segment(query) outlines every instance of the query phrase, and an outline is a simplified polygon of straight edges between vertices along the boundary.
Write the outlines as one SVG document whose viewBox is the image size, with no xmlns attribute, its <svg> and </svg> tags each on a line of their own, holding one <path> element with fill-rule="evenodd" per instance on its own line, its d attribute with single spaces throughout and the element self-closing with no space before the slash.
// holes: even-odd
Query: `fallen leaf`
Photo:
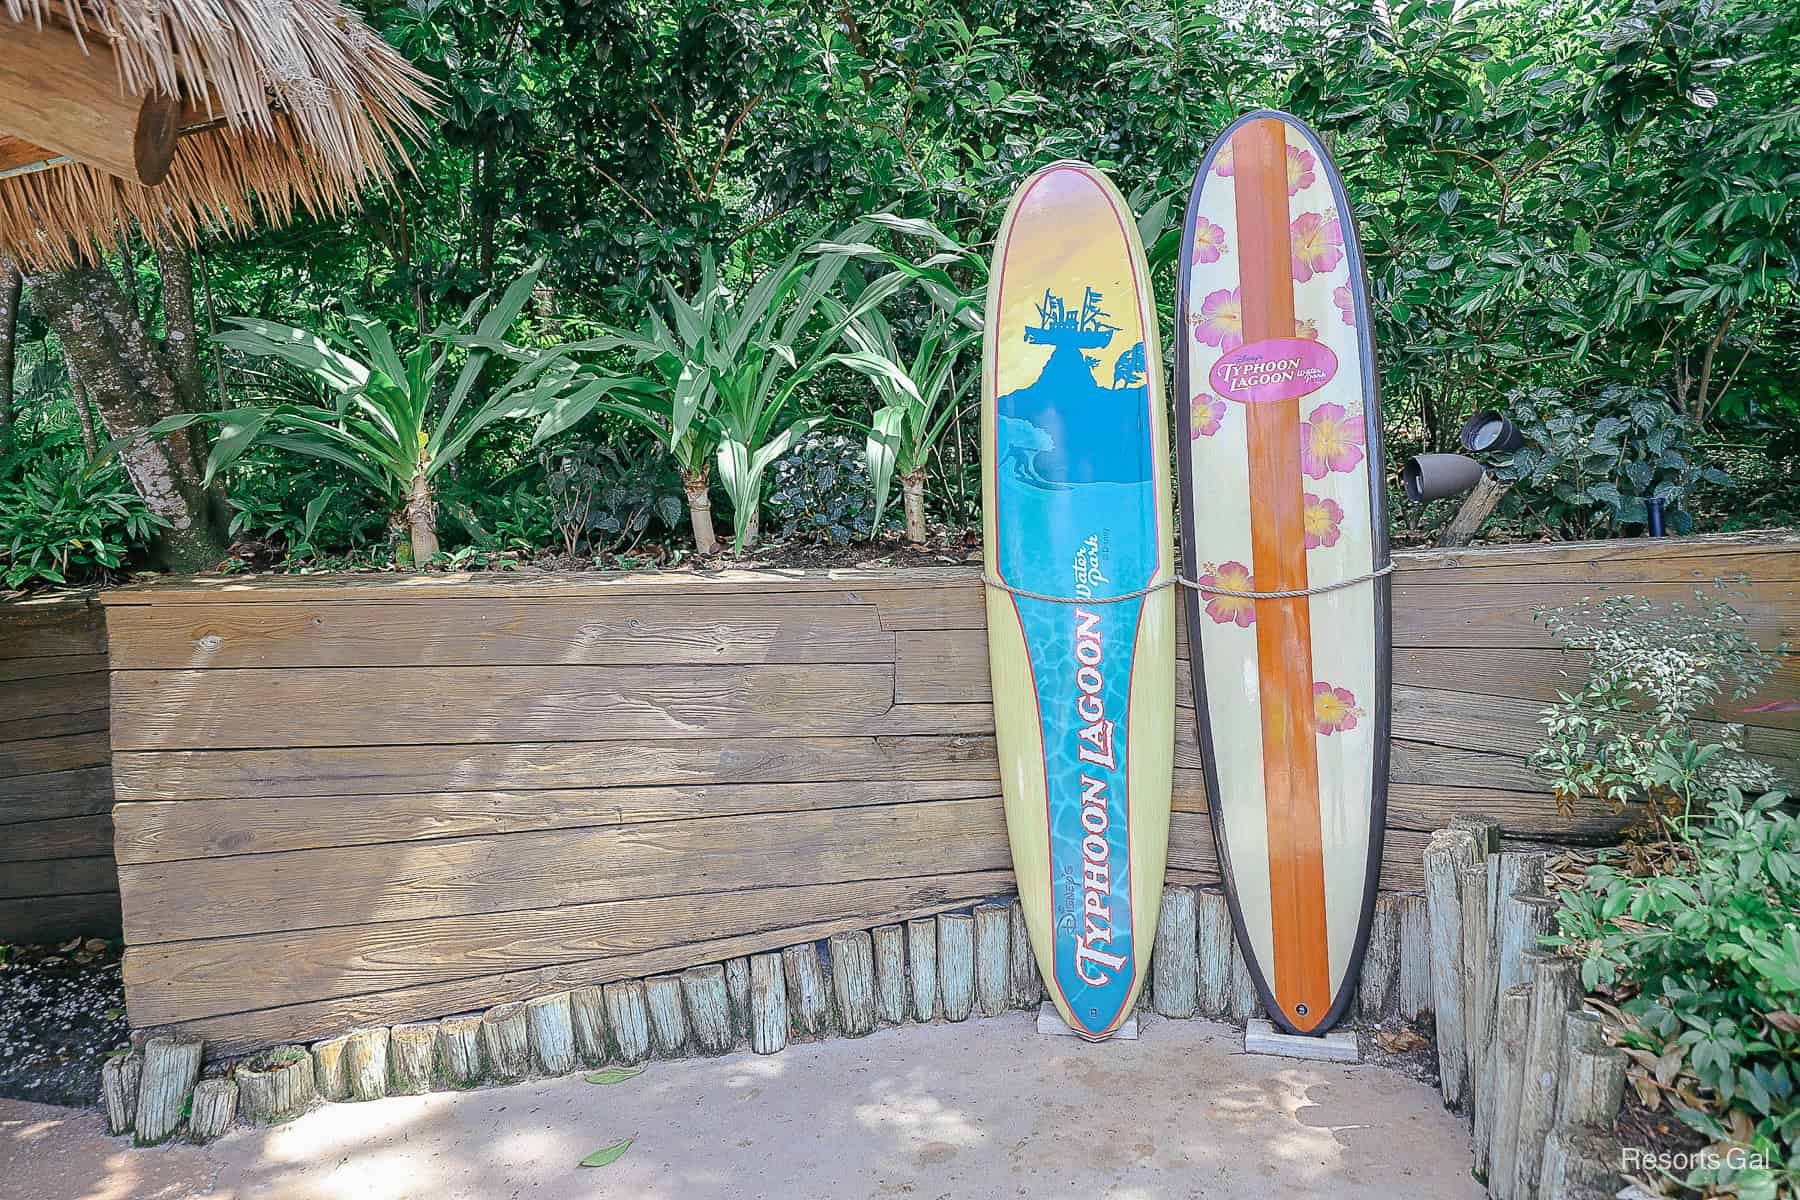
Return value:
<svg viewBox="0 0 1800 1200">
<path fill-rule="evenodd" d="M 609 1165 L 618 1159 L 629 1149 L 633 1139 L 627 1138 L 595 1152 L 580 1161 L 578 1166 L 584 1168 L 597 1168 Z"/>
<path fill-rule="evenodd" d="M 644 1069 L 641 1065 L 633 1067 L 611 1068 L 585 1075 L 585 1081 L 590 1084 L 607 1085 L 620 1083 L 640 1075 Z"/>
<path fill-rule="evenodd" d="M 1791 1033 L 1800 1033 L 1800 1014 L 1788 1011 L 1776 1011 L 1768 1014 L 1766 1018 L 1771 1025 L 1784 1032 Z"/>
<path fill-rule="evenodd" d="M 1376 1040 L 1383 1050 L 1395 1054 L 1400 1054 L 1423 1048 L 1429 1044 L 1427 1040 L 1409 1028 L 1395 1031 L 1380 1031 L 1376 1033 Z"/>
</svg>

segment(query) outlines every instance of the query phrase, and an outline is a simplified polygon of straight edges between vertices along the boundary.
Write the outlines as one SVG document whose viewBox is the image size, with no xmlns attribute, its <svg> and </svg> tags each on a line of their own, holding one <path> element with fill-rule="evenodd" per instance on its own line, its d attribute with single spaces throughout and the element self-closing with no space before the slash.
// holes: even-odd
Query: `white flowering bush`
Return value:
<svg viewBox="0 0 1800 1200">
<path fill-rule="evenodd" d="M 1776 786 L 1770 767 L 1745 753 L 1741 724 L 1699 724 L 1699 715 L 1725 698 L 1747 699 L 1771 676 L 1778 660 L 1744 635 L 1745 617 L 1727 601 L 1728 587 L 1719 583 L 1717 595 L 1697 591 L 1695 604 L 1659 604 L 1629 595 L 1587 598 L 1571 606 L 1537 611 L 1535 617 L 1567 647 L 1585 653 L 1589 666 L 1584 686 L 1543 709 L 1544 740 L 1529 763 L 1552 784 L 1560 810 L 1569 815 L 1580 796 L 1602 797 L 1619 812 L 1632 802 L 1646 802 L 1659 823 L 1685 815 L 1733 790 L 1753 795 Z"/>
</svg>

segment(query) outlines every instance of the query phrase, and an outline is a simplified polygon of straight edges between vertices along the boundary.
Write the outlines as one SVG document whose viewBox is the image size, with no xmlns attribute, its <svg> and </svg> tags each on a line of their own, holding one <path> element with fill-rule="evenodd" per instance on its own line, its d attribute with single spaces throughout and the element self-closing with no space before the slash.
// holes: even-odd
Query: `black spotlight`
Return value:
<svg viewBox="0 0 1800 1200">
<path fill-rule="evenodd" d="M 1403 488 L 1409 500 L 1416 502 L 1428 501 L 1458 495 L 1468 491 L 1482 478 L 1485 469 L 1481 463 L 1464 455 L 1440 453 L 1428 453 L 1411 458 L 1403 467 L 1401 477 Z"/>
<path fill-rule="evenodd" d="M 1508 418 L 1496 410 L 1481 410 L 1472 415 L 1462 428 L 1460 438 L 1463 448 L 1472 453 L 1506 453 L 1517 449 L 1523 445 L 1524 437 Z"/>
</svg>

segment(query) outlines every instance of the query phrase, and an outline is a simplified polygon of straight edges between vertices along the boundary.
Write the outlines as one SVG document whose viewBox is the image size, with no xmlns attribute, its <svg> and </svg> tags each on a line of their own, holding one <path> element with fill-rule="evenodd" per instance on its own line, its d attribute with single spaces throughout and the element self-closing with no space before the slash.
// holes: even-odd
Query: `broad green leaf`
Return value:
<svg viewBox="0 0 1800 1200">
<path fill-rule="evenodd" d="M 634 1139 L 627 1138 L 594 1152 L 581 1160 L 577 1165 L 582 1168 L 599 1168 L 607 1166 L 616 1161 L 628 1150 Z"/>
</svg>

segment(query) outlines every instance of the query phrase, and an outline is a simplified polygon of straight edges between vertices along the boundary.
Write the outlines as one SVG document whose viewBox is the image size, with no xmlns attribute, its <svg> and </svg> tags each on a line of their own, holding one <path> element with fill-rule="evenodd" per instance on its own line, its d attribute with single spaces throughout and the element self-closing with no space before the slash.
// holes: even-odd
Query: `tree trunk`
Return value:
<svg viewBox="0 0 1800 1200">
<path fill-rule="evenodd" d="M 705 464 L 693 470 L 682 470 L 681 472 L 697 554 L 703 555 L 717 554 L 719 548 L 712 517 L 709 490 L 710 467 Z"/>
<path fill-rule="evenodd" d="M 0 256 L 0 430 L 7 429 L 13 422 L 15 358 L 18 307 L 22 290 L 22 272 L 9 257 Z"/>
<path fill-rule="evenodd" d="M 924 543 L 927 539 L 927 532 L 924 503 L 925 472 L 922 468 L 901 477 L 906 536 L 907 540 L 915 545 Z"/>
<path fill-rule="evenodd" d="M 427 470 L 428 462 L 422 450 L 404 512 L 410 535 L 414 569 L 427 565 L 439 553 L 439 541 L 436 530 L 437 506 L 433 495 Z"/>
<path fill-rule="evenodd" d="M 92 409 L 78 373 L 70 368 L 69 373 L 71 397 L 76 413 L 86 460 L 91 463 L 98 454 L 98 442 Z"/>
<path fill-rule="evenodd" d="M 228 513 L 219 484 L 203 488 L 197 464 L 205 458 L 198 434 L 191 427 L 158 440 L 141 436 L 154 422 L 181 411 L 176 381 L 165 354 L 135 315 L 115 276 L 103 267 L 83 266 L 30 278 L 33 307 L 58 335 L 64 354 L 83 385 L 110 437 L 132 439 L 119 454 L 127 474 L 148 508 L 169 523 L 152 544 L 152 556 L 162 567 L 181 572 L 201 571 L 216 564 L 229 547 Z"/>
<path fill-rule="evenodd" d="M 175 390 L 176 411 L 201 411 L 209 404 L 199 353 L 191 264 L 186 250 L 164 238 L 153 243 L 163 283 L 162 300 L 165 329 L 164 348 Z M 189 451 L 202 455 L 193 465 L 197 472 L 204 473 L 204 447 L 199 438 L 189 440 Z"/>
</svg>

